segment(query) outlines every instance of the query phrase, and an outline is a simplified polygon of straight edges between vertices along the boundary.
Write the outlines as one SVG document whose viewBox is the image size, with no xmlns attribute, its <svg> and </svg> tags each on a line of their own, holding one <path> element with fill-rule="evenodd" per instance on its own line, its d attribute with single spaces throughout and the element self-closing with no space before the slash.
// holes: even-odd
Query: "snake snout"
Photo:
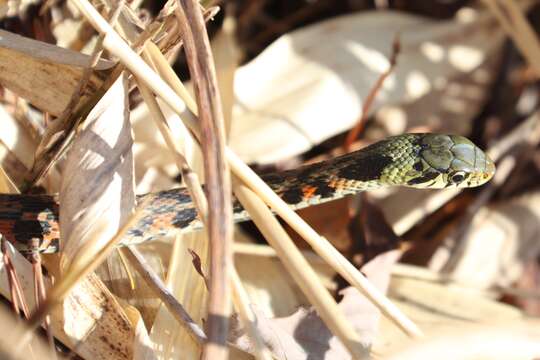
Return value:
<svg viewBox="0 0 540 360">
<path fill-rule="evenodd" d="M 493 160 L 479 148 L 472 143 L 468 144 L 460 143 L 462 144 L 457 145 L 458 150 L 454 149 L 453 150 L 455 158 L 451 166 L 456 170 L 464 170 L 468 175 L 466 179 L 462 183 L 456 184 L 459 187 L 474 187 L 482 185 L 490 180 L 493 176 L 496 169 Z M 459 147 L 467 147 L 468 151 L 464 151 Z"/>
</svg>

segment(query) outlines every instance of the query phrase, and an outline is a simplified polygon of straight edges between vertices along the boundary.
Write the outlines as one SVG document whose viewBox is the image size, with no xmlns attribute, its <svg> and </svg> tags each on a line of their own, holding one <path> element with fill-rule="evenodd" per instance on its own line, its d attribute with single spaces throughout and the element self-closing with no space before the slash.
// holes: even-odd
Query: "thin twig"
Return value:
<svg viewBox="0 0 540 360">
<path fill-rule="evenodd" d="M 42 270 L 41 256 L 38 250 L 39 248 L 39 238 L 32 238 L 31 242 L 32 252 L 28 257 L 33 269 L 34 285 L 34 290 L 35 304 L 36 308 L 46 300 L 46 292 L 44 278 Z M 55 349 L 54 340 L 51 329 L 51 325 L 50 316 L 46 316 L 43 325 L 47 335 L 47 338 L 52 358 L 55 359 L 57 358 Z"/>
<path fill-rule="evenodd" d="M 363 103 L 361 115 L 355 126 L 349 132 L 343 145 L 344 152 L 349 152 L 351 146 L 358 137 L 365 127 L 368 118 L 368 114 L 371 107 L 386 78 L 391 74 L 395 67 L 397 62 L 397 57 L 400 51 L 400 44 L 399 35 L 396 35 L 392 45 L 392 52 L 390 57 L 388 69 L 383 73 L 382 73 L 369 92 Z"/>
<path fill-rule="evenodd" d="M 173 136 L 165 118 L 154 96 L 147 86 L 138 81 L 137 82 L 138 87 L 151 115 L 162 136 L 174 157 L 176 166 L 180 172 L 201 219 L 204 224 L 207 225 L 208 211 L 208 207 L 206 198 L 198 177 L 192 170 L 189 165 Z"/>
<path fill-rule="evenodd" d="M 176 8 L 182 31 L 187 61 L 195 88 L 201 132 L 201 146 L 204 158 L 205 181 L 207 185 L 208 208 L 208 232 L 210 243 L 210 281 L 207 330 L 208 340 L 203 349 L 202 359 L 225 359 L 228 355 L 227 339 L 231 309 L 231 294 L 228 276 L 232 263 L 232 201 L 230 175 L 224 153 L 225 145 L 223 112 L 216 77 L 214 64 L 204 20 L 197 0 L 179 0 L 181 5 Z"/>
<path fill-rule="evenodd" d="M 190 316 L 183 306 L 179 303 L 160 278 L 155 273 L 146 262 L 142 254 L 133 246 L 120 248 L 121 253 L 126 257 L 145 282 L 164 304 L 178 322 L 192 337 L 197 343 L 201 345 L 205 343 L 207 339 L 206 334 Z"/>
</svg>

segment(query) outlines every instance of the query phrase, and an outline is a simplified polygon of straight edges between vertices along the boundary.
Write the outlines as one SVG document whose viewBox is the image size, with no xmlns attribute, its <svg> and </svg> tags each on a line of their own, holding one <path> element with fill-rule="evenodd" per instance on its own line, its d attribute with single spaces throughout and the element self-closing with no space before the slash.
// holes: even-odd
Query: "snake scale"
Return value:
<svg viewBox="0 0 540 360">
<path fill-rule="evenodd" d="M 332 200 L 351 194 L 380 187 L 397 185 L 420 188 L 471 187 L 482 185 L 493 176 L 495 169 L 493 161 L 468 139 L 455 135 L 427 134 L 404 134 L 380 141 L 360 150 L 329 160 L 278 173 L 263 175 L 263 180 L 292 208 L 297 209 Z M 39 239 L 38 251 L 47 253 L 56 252 L 60 250 L 59 215 L 59 205 L 55 195 L 15 195 L 1 194 L 0 199 L 0 233 L 22 252 L 31 251 L 31 239 Z M 138 224 L 129 230 L 120 244 L 133 244 L 154 239 L 172 230 L 193 231 L 203 227 L 186 188 L 179 188 L 139 196 L 138 200 L 148 199 Z M 233 208 L 235 221 L 248 220 L 249 215 L 236 200 Z"/>
</svg>

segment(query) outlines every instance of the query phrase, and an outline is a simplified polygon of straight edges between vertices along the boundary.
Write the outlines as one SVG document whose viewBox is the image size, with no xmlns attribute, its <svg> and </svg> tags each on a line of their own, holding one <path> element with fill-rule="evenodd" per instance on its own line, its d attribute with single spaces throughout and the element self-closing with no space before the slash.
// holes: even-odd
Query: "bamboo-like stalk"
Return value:
<svg viewBox="0 0 540 360">
<path fill-rule="evenodd" d="M 174 139 L 165 117 L 162 112 L 154 96 L 146 86 L 137 80 L 138 87 L 152 117 L 162 136 L 173 155 L 178 169 L 181 173 L 184 181 L 196 207 L 199 215 L 204 224 L 207 225 L 208 211 L 207 201 L 198 177 L 191 169 L 177 144 Z"/>
<path fill-rule="evenodd" d="M 322 258 L 348 281 L 352 285 L 368 297 L 379 310 L 406 333 L 411 336 L 416 337 L 422 336 L 421 330 L 382 294 L 341 254 L 325 239 L 321 237 L 292 210 L 231 150 L 227 148 L 225 154 L 234 174 L 244 181 L 268 204 L 307 241 Z M 114 31 L 90 4 L 87 0 L 72 0 L 75 5 L 93 26 L 101 33 L 106 34 L 104 40 L 104 47 L 120 59 L 125 66 L 158 95 L 177 113 L 198 138 L 199 126 L 193 114 L 182 106 L 182 101 L 174 91 L 156 74 L 149 67 Z"/>
<path fill-rule="evenodd" d="M 198 0 L 180 0 L 175 12 L 180 22 L 187 61 L 195 90 L 201 133 L 201 147 L 204 159 L 205 182 L 209 207 L 208 211 L 207 228 L 210 244 L 210 271 L 207 332 L 208 342 L 204 343 L 202 358 L 208 360 L 226 359 L 228 355 L 227 341 L 232 304 L 230 282 L 228 278 L 233 261 L 232 254 L 233 229 L 232 216 L 232 199 L 230 173 L 225 156 L 225 140 L 224 119 L 212 54 L 204 20 Z"/>
<path fill-rule="evenodd" d="M 198 113 L 197 105 L 181 81 L 179 81 L 176 74 L 159 49 L 154 43 L 148 42 L 145 46 L 145 52 L 150 57 L 159 73 L 167 83 L 184 101 L 189 110 L 196 116 Z"/>
</svg>

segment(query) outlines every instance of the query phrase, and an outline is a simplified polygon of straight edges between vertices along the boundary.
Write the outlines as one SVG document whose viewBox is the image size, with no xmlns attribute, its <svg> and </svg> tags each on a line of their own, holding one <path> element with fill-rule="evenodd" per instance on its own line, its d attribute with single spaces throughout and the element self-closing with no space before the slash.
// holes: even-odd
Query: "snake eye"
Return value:
<svg viewBox="0 0 540 360">
<path fill-rule="evenodd" d="M 467 176 L 468 175 L 464 172 L 462 171 L 458 171 L 451 174 L 450 179 L 452 183 L 458 184 L 462 182 Z"/>
</svg>

